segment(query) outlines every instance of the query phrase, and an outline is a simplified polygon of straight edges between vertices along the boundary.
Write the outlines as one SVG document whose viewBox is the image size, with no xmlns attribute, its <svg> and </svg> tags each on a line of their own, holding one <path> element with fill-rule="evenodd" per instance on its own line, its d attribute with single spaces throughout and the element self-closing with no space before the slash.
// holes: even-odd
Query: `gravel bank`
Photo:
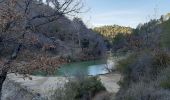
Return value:
<svg viewBox="0 0 170 100">
<path fill-rule="evenodd" d="M 8 74 L 8 76 L 3 86 L 2 96 L 2 100 L 35 100 L 32 98 L 37 98 L 37 96 L 41 98 L 48 98 L 52 93 L 53 95 L 53 91 L 59 88 L 64 87 L 64 84 L 68 82 L 69 81 L 68 78 L 64 77 L 49 77 L 33 76 L 29 76 L 33 79 L 31 81 L 29 78 L 25 78 L 25 80 L 22 75 Z M 99 77 L 101 80 L 101 81 L 106 88 L 108 92 L 113 93 L 117 93 L 120 87 L 119 86 L 117 83 L 120 79 L 121 77 L 121 75 L 117 73 L 112 73 L 114 74 L 99 75 Z M 37 100 L 45 100 L 43 99 L 34 99 Z M 38 96 L 39 95 L 41 96 Z"/>
</svg>

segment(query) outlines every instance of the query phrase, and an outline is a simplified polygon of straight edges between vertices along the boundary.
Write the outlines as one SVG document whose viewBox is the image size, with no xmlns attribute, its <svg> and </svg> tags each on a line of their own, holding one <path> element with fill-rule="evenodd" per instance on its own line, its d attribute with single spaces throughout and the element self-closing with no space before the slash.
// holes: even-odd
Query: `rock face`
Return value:
<svg viewBox="0 0 170 100">
<path fill-rule="evenodd" d="M 2 94 L 2 98 L 0 99 L 5 100 L 32 100 L 34 97 L 34 95 L 26 90 L 26 89 L 23 88 L 18 84 L 14 82 L 9 80 L 10 79 L 6 79 L 6 80 L 4 84 Z"/>
<path fill-rule="evenodd" d="M 8 77 L 5 82 L 3 86 L 2 96 L 2 100 L 44 100 L 48 98 L 53 94 L 53 90 L 57 90 L 55 89 L 63 87 L 66 82 L 68 82 L 68 79 L 65 77 L 49 77 L 29 76 L 33 79 L 31 80 L 27 78 L 25 79 L 24 80 L 23 76 L 19 75 L 16 76 L 15 74 L 9 74 Z"/>
</svg>

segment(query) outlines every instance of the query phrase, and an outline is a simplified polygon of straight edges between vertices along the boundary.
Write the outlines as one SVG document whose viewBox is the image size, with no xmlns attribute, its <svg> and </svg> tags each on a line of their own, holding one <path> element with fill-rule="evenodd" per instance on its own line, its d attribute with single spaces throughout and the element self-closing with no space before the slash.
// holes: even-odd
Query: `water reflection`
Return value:
<svg viewBox="0 0 170 100">
<path fill-rule="evenodd" d="M 113 60 L 107 61 L 107 62 L 105 61 L 98 60 L 94 61 L 80 62 L 72 63 L 61 66 L 61 68 L 56 71 L 56 74 L 61 76 L 65 75 L 63 76 L 68 76 L 73 75 L 71 76 L 78 74 L 76 73 L 81 73 L 87 75 L 91 75 L 95 76 L 101 74 L 105 74 L 109 72 L 108 68 L 109 69 L 111 69 L 114 65 L 114 64 Z"/>
<path fill-rule="evenodd" d="M 100 65 L 96 65 L 88 66 L 88 75 L 93 75 L 93 76 L 101 74 L 105 74 L 109 72 L 108 71 L 106 68 L 106 64 L 102 64 Z"/>
</svg>

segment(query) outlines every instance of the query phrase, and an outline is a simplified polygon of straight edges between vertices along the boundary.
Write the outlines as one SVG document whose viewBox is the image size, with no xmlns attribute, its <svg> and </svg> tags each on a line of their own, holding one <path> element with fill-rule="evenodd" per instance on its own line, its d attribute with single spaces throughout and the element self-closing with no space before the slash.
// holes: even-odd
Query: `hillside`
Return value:
<svg viewBox="0 0 170 100">
<path fill-rule="evenodd" d="M 58 22 L 54 23 L 50 23 L 49 25 L 41 27 L 40 28 L 39 32 L 40 32 L 46 36 L 47 38 L 51 38 L 52 40 L 56 40 L 60 42 L 57 44 L 61 46 L 59 47 L 65 47 L 61 49 L 56 50 L 58 51 L 58 52 L 61 56 L 65 56 L 70 58 L 73 60 L 81 60 L 96 59 L 97 57 L 101 57 L 104 55 L 105 51 L 105 45 L 101 36 L 89 29 L 85 26 L 81 19 L 77 18 L 73 19 L 72 21 L 67 18 L 63 16 L 63 17 L 58 20 Z M 87 43 L 87 44 L 85 43 L 86 41 Z M 47 30 L 42 30 L 45 29 Z"/>
<path fill-rule="evenodd" d="M 170 100 L 170 13 L 160 16 L 160 19 L 157 19 L 157 6 L 154 10 L 154 15 L 146 17 L 147 14 L 152 14 L 150 11 L 157 2 L 135 1 L 124 1 L 116 0 L 104 1 L 87 0 L 87 6 L 93 5 L 95 7 L 84 15 L 80 13 L 88 11 L 88 9 L 83 9 L 86 4 L 85 0 L 0 0 L 0 100 Z M 92 23 L 94 25 L 107 23 L 108 25 L 89 29 L 83 21 L 88 19 L 89 15 Z M 159 3 L 161 8 L 159 13 L 168 12 L 167 10 L 163 10 L 163 7 L 169 8 L 165 3 Z M 129 26 L 138 26 L 135 28 L 115 25 L 120 23 Z M 114 25 L 109 25 L 110 22 L 116 24 Z M 150 21 L 145 22 L 149 17 Z M 74 17 L 76 16 L 81 16 L 82 18 Z M 144 23 L 138 25 L 135 23 Z"/>
<path fill-rule="evenodd" d="M 165 47 L 170 48 L 170 38 L 169 40 L 170 36 L 170 27 L 169 29 L 170 25 L 170 20 L 168 20 L 164 22 L 161 24 L 161 26 L 163 29 L 163 33 L 161 37 L 161 43 L 163 47 Z"/>
<path fill-rule="evenodd" d="M 22 78 L 21 78 L 25 83 L 25 78 L 28 78 L 30 85 L 35 89 L 37 88 L 33 86 L 34 81 L 32 81 L 34 77 L 30 77 L 34 73 L 38 73 L 38 72 L 47 74 L 46 78 L 50 76 L 54 77 L 54 73 L 64 64 L 72 62 L 84 61 L 100 59 L 105 57 L 105 44 L 103 38 L 98 34 L 90 29 L 89 30 L 81 19 L 76 17 L 71 20 L 69 19 L 69 15 L 73 15 L 77 16 L 80 12 L 82 8 L 82 1 L 74 0 L 60 0 L 62 1 L 54 0 L 0 0 L 0 100 L 17 100 L 18 99 L 23 100 L 27 99 L 27 95 L 29 100 L 34 98 L 32 96 L 36 97 L 40 97 L 40 93 L 29 93 L 21 88 L 21 86 L 16 86 L 11 82 L 6 86 L 7 88 L 11 86 L 13 88 L 10 94 L 7 97 L 8 92 L 2 95 L 2 91 L 6 89 L 3 88 L 5 82 L 9 77 L 7 76 L 11 73 L 16 73 L 12 75 L 16 76 L 15 74 L 21 74 Z M 106 89 L 98 79 L 94 77 L 95 78 L 89 78 L 89 81 L 83 80 L 87 83 L 94 80 L 95 84 L 90 84 L 91 86 L 87 86 L 89 90 L 89 87 L 93 87 L 97 84 L 102 91 Z M 38 91 L 41 88 L 40 85 L 44 80 L 40 81 L 36 83 Z M 57 82 L 56 85 L 53 78 L 51 79 L 54 81 L 47 81 L 47 83 L 54 83 L 57 87 Z M 79 91 L 77 86 L 83 86 L 78 84 L 76 85 L 77 91 Z M 21 92 L 23 92 L 26 96 L 25 98 Z M 49 88 L 44 84 L 45 89 Z M 62 83 L 58 78 L 55 79 Z M 95 90 L 94 93 L 100 92 Z M 11 78 L 17 81 L 18 79 Z M 3 96 L 6 99 L 1 99 Z M 64 73 L 65 76 L 68 73 Z M 36 78 L 37 74 L 34 74 Z M 69 76 L 71 80 L 72 76 Z M 66 93 L 61 92 L 60 93 L 64 94 Z M 13 92 L 15 96 L 12 96 Z M 55 96 L 53 100 L 56 100 Z M 83 85 L 85 83 L 82 81 Z M 41 90 L 37 92 L 42 92 Z M 53 93 L 57 95 L 58 93 Z M 79 96 L 79 92 L 74 92 L 78 93 Z M 79 72 L 78 70 L 75 71 Z"/>
<path fill-rule="evenodd" d="M 131 34 L 133 30 L 133 29 L 129 27 L 125 27 L 116 25 L 112 25 L 108 26 L 110 25 L 107 26 L 95 27 L 93 30 L 98 33 L 107 38 L 112 39 L 118 34 Z"/>
<path fill-rule="evenodd" d="M 32 56 L 36 54 L 40 54 L 40 55 L 45 52 L 46 52 L 50 55 L 61 57 L 67 59 L 74 61 L 86 60 L 91 59 L 96 59 L 98 56 L 99 58 L 104 55 L 105 49 L 104 43 L 102 37 L 97 34 L 91 30 L 87 28 L 81 20 L 82 19 L 76 18 L 72 20 L 71 20 L 64 15 L 63 15 L 59 17 L 57 21 L 50 22 L 50 23 L 35 27 L 25 34 L 26 39 L 24 42 L 24 47 L 23 51 L 24 53 L 27 48 L 27 52 L 31 53 Z M 31 18 L 37 15 L 42 15 L 40 14 L 44 13 L 44 15 L 49 15 L 55 11 L 50 7 L 44 4 L 39 6 L 40 7 L 36 7 L 36 3 L 31 3 L 31 8 L 29 8 L 34 10 L 28 14 L 29 18 Z M 17 41 L 10 44 L 9 45 L 7 49 L 3 49 L 4 47 L 3 43 L 0 43 L 0 54 L 5 57 L 7 55 L 13 51 L 12 48 L 18 44 L 18 41 Z M 44 18 L 40 19 L 36 19 L 29 19 L 34 21 L 28 24 L 35 26 L 39 24 L 48 21 Z M 12 35 L 14 36 L 6 35 L 8 38 L 13 37 L 19 36 L 17 33 L 15 34 Z M 20 4 L 22 5 L 23 3 L 21 0 Z M 0 39 L 4 38 L 3 35 L 0 38 Z M 19 55 L 18 60 L 20 56 L 24 56 L 25 55 Z M 11 38 L 10 42 L 14 41 Z M 22 57 L 20 58 L 23 59 Z"/>
<path fill-rule="evenodd" d="M 169 100 L 170 97 L 169 92 L 170 87 L 169 74 L 170 64 L 169 37 L 169 28 L 170 20 L 165 20 L 163 21 L 160 19 L 156 20 L 152 20 L 136 28 L 130 36 L 124 37 L 122 37 L 126 40 L 128 40 L 127 44 L 123 44 L 122 48 L 114 49 L 116 51 L 120 53 L 121 53 L 124 48 L 124 47 L 128 46 L 126 53 L 130 54 L 129 55 L 128 57 L 120 61 L 119 62 L 117 66 L 118 70 L 121 72 L 124 77 L 122 81 L 120 81 L 120 84 L 121 88 L 119 92 L 116 97 L 116 100 L 165 100 Z M 115 43 L 115 48 L 118 44 L 120 43 L 116 44 Z M 123 40 L 122 40 L 118 42 L 125 41 Z"/>
</svg>

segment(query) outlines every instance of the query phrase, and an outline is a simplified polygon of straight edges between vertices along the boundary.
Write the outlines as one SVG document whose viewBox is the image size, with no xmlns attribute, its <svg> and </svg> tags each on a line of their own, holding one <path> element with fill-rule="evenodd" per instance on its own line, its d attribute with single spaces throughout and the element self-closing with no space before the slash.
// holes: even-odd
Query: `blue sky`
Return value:
<svg viewBox="0 0 170 100">
<path fill-rule="evenodd" d="M 90 8 L 91 9 L 87 12 L 80 15 L 80 16 L 86 24 L 90 27 L 100 26 L 107 25 L 112 25 L 116 24 L 125 26 L 136 27 L 139 23 L 143 23 L 148 21 L 149 19 L 156 18 L 160 17 L 160 16 L 169 12 L 170 12 L 170 0 L 85 0 L 85 2 L 86 8 Z"/>
</svg>

